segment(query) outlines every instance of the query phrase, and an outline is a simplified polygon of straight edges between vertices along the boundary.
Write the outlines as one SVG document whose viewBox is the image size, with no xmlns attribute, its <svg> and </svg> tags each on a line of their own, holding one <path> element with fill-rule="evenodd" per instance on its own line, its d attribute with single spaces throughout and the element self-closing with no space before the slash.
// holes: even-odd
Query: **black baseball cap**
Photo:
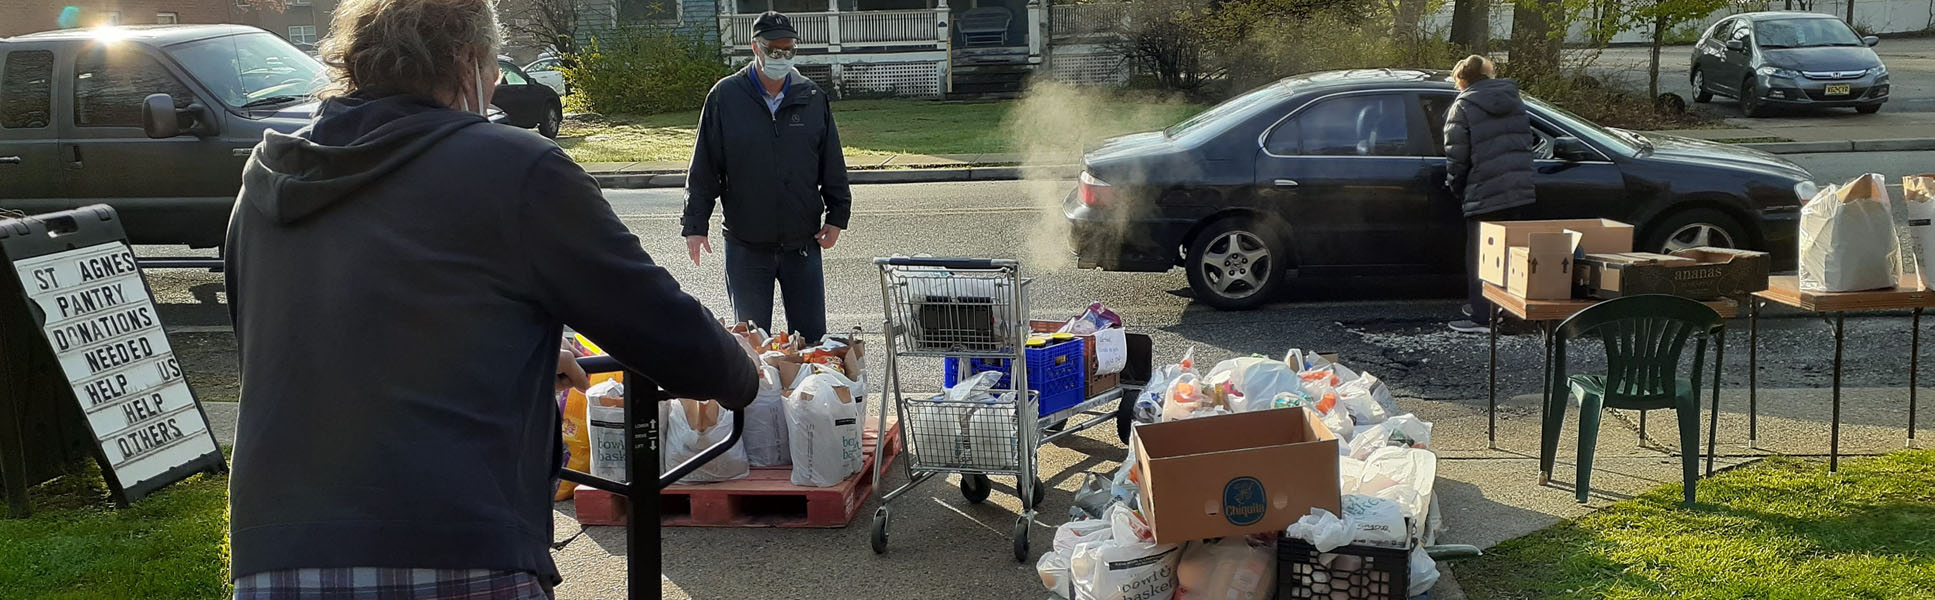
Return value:
<svg viewBox="0 0 1935 600">
<path fill-rule="evenodd" d="M 788 16 L 775 11 L 766 11 L 759 16 L 753 26 L 753 35 L 757 38 L 768 41 L 783 39 L 795 39 L 799 37 Z"/>
</svg>

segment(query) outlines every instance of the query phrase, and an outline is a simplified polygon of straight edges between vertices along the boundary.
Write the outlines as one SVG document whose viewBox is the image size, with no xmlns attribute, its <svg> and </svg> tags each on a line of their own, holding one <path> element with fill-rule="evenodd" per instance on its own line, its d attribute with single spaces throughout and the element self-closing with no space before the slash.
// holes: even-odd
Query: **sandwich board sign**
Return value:
<svg viewBox="0 0 1935 600">
<path fill-rule="evenodd" d="M 150 289 L 138 266 L 116 214 L 107 206 L 90 206 L 74 210 L 0 221 L 0 255 L 7 267 L 0 277 L 0 310 L 27 314 L 30 331 L 5 330 L 1 345 L 39 344 L 29 351 L 52 355 L 51 368 L 18 375 L 60 379 L 53 397 L 13 397 L 13 407 L 48 401 L 66 403 L 68 415 L 78 414 L 86 426 L 55 431 L 54 435 L 85 434 L 115 501 L 122 507 L 195 472 L 226 470 L 223 455 L 167 338 Z M 0 451 L 24 446 L 25 439 L 0 444 Z M 1 429 L 0 438 L 22 435 Z M 12 457 L 0 466 L 24 463 Z M 10 491 L 20 478 L 9 476 Z"/>
</svg>

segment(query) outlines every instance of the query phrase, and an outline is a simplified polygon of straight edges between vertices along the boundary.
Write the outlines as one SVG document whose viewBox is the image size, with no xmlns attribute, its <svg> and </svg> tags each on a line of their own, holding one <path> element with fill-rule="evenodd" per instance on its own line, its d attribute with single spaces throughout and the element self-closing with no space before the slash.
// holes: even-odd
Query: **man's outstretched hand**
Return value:
<svg viewBox="0 0 1935 600">
<path fill-rule="evenodd" d="M 816 235 L 816 239 L 822 249 L 832 249 L 835 245 L 843 229 L 830 225 L 824 225 Z"/>
<path fill-rule="evenodd" d="M 708 237 L 703 235 L 685 236 L 690 258 L 696 267 L 700 264 L 700 258 L 701 248 L 707 254 L 714 253 L 710 247 Z"/>
</svg>

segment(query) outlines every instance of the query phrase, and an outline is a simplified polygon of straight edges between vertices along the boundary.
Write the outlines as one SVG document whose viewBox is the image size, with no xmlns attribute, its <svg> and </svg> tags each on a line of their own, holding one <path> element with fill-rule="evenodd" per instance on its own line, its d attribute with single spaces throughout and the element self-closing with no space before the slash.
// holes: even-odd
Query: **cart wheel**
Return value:
<svg viewBox="0 0 1935 600">
<path fill-rule="evenodd" d="M 1122 402 L 1121 406 L 1116 415 L 1116 427 L 1119 440 L 1126 444 L 1130 441 L 1134 419 L 1131 399 L 1125 398 Z"/>
<path fill-rule="evenodd" d="M 883 506 L 878 508 L 874 516 L 871 540 L 871 546 L 874 553 L 883 554 L 886 550 L 888 535 L 887 529 L 889 520 L 889 511 L 887 507 Z"/>
<path fill-rule="evenodd" d="M 991 483 L 986 475 L 976 474 L 965 474 L 961 476 L 960 487 L 964 499 L 973 504 L 979 504 L 983 502 L 989 497 L 991 490 Z"/>
<path fill-rule="evenodd" d="M 1039 477 L 1034 481 L 1033 490 L 1033 504 L 1031 508 L 1039 507 L 1043 503 L 1046 492 L 1046 487 L 1044 482 Z"/>
<path fill-rule="evenodd" d="M 1028 515 L 1023 515 L 1017 519 L 1014 534 L 1014 555 L 1018 563 L 1027 564 L 1029 556 L 1029 549 L 1028 538 L 1030 526 L 1030 519 Z"/>
</svg>

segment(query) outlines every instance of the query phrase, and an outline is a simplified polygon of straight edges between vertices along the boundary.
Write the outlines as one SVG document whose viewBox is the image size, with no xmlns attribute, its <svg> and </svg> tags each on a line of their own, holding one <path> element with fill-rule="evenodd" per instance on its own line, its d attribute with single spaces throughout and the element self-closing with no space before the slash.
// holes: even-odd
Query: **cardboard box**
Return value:
<svg viewBox="0 0 1935 600">
<path fill-rule="evenodd" d="M 1702 300 L 1742 296 L 1767 289 L 1769 259 L 1765 252 L 1704 247 L 1679 251 L 1671 255 L 1643 253 L 1589 254 L 1576 267 L 1576 281 L 1584 294 L 1594 298 L 1607 299 L 1640 294 L 1661 293 Z"/>
<path fill-rule="evenodd" d="M 1580 232 L 1568 230 L 1558 233 L 1533 233 L 1528 236 L 1526 246 L 1510 247 L 1506 283 L 1507 292 L 1531 300 L 1562 300 L 1571 298 L 1575 277 L 1573 271 L 1575 255 L 1584 237 Z"/>
<path fill-rule="evenodd" d="M 1570 219 L 1562 220 L 1484 222 L 1480 224 L 1479 274 L 1482 281 L 1505 287 L 1510 247 L 1525 246 L 1533 233 L 1558 233 L 1567 230 L 1578 231 L 1583 235 L 1579 248 L 1585 253 L 1618 253 L 1631 251 L 1634 230 L 1631 225 L 1607 219 Z"/>
<path fill-rule="evenodd" d="M 1337 438 L 1304 408 L 1287 408 L 1135 426 L 1131 441 L 1137 457 L 1137 476 L 1143 512 L 1158 543 L 1175 543 L 1226 536 L 1282 530 L 1317 506 L 1341 515 Z"/>
</svg>

